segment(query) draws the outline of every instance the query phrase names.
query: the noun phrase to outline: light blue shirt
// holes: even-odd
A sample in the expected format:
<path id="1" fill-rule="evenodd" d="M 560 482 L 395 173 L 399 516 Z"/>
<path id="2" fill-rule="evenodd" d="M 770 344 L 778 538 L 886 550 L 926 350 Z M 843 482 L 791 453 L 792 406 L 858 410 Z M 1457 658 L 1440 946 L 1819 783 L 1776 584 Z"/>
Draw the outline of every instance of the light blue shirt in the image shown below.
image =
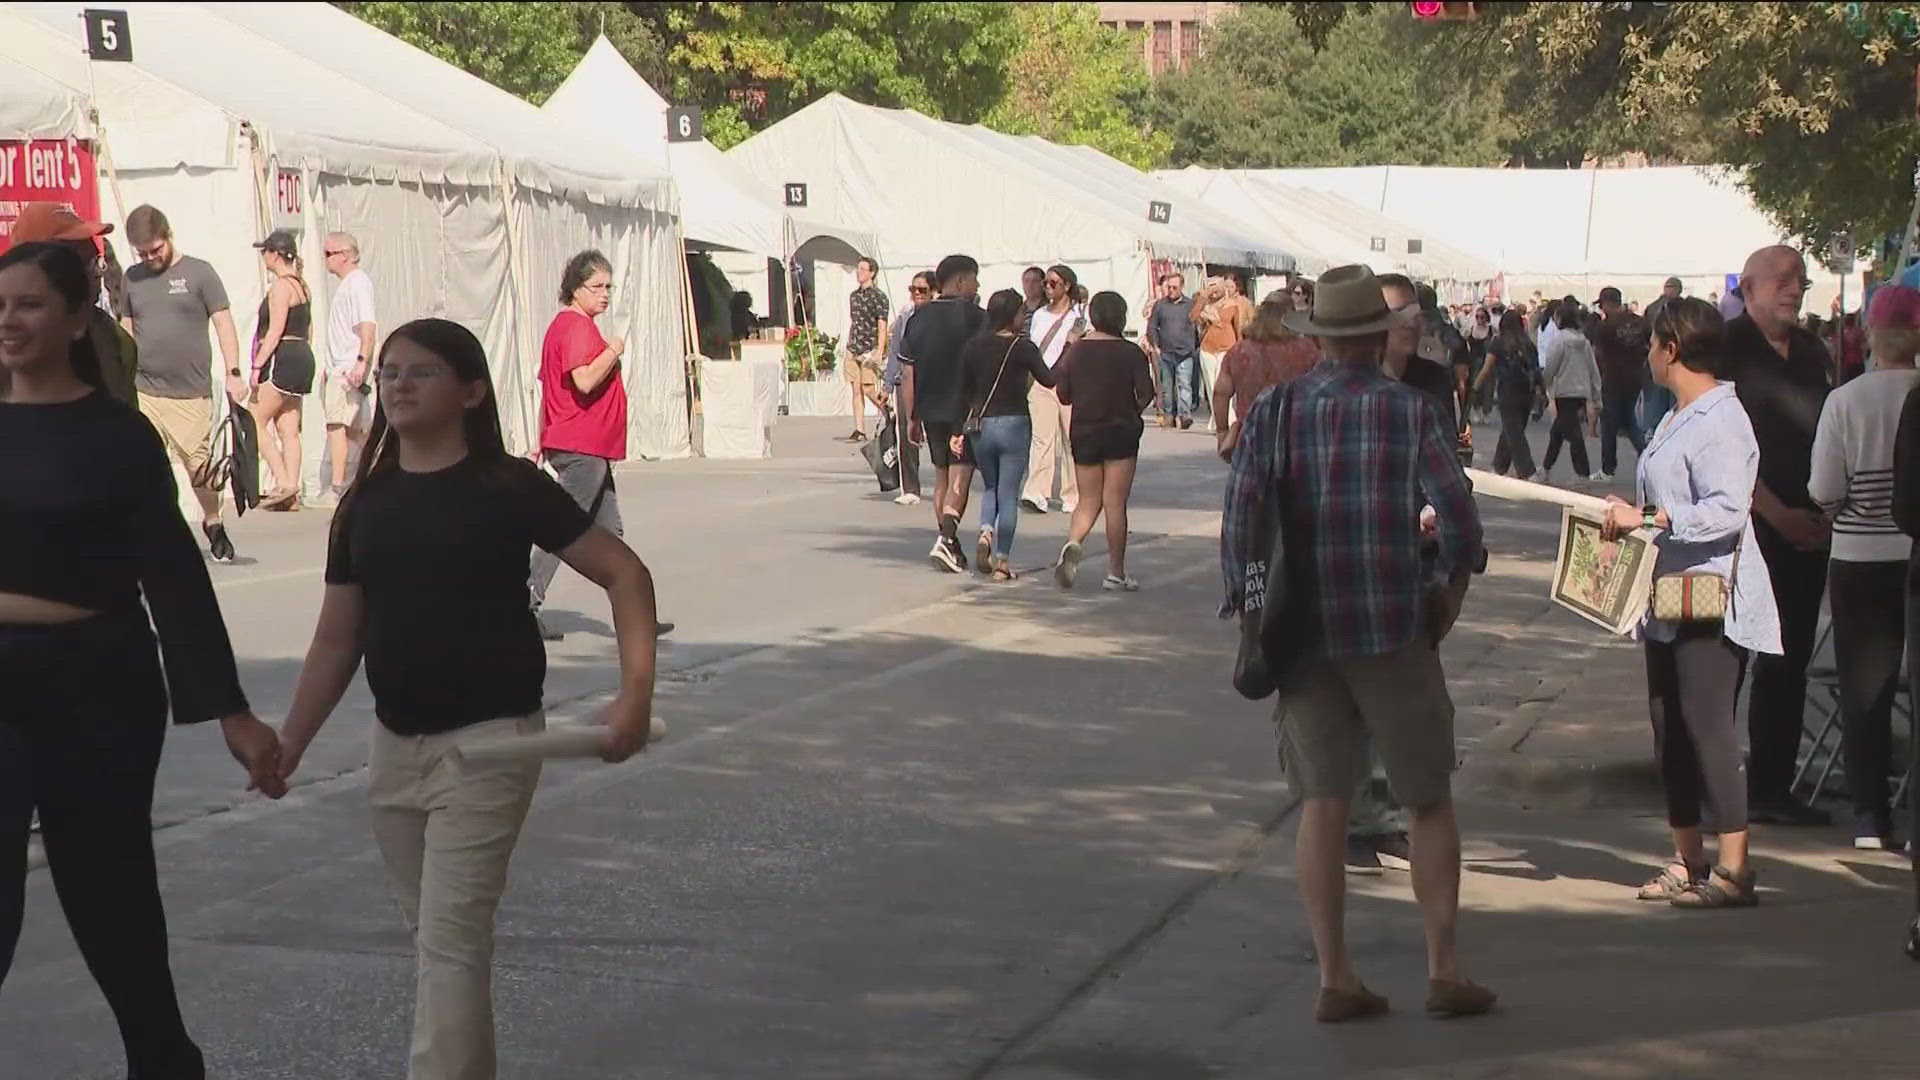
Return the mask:
<path id="1" fill-rule="evenodd" d="M 1730 382 L 1722 382 L 1687 406 L 1668 413 L 1640 457 L 1637 474 L 1638 501 L 1667 513 L 1671 527 L 1659 536 L 1655 576 L 1695 571 L 1714 573 L 1733 580 L 1733 599 L 1724 630 L 1727 639 L 1750 650 L 1777 655 L 1782 653 L 1779 621 L 1768 569 L 1751 527 L 1752 497 L 1758 478 L 1759 451 L 1751 423 Z M 1654 620 L 1648 615 L 1641 624 L 1641 635 L 1652 641 L 1673 641 L 1678 625 Z"/>

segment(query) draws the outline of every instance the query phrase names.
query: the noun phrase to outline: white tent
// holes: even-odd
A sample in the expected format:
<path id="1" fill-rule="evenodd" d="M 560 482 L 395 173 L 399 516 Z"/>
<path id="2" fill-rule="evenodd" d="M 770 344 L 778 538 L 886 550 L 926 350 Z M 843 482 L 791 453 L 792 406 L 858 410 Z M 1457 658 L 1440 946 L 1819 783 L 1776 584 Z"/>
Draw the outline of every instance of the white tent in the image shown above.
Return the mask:
<path id="1" fill-rule="evenodd" d="M 830 220 L 854 222 L 883 239 L 878 254 L 885 284 L 897 301 L 907 276 L 957 251 L 972 255 L 982 266 L 982 291 L 1016 286 L 1025 266 L 1066 263 L 1090 291 L 1115 289 L 1137 308 L 1152 290 L 1150 265 L 1157 259 L 1184 266 L 1215 263 L 1284 271 L 1293 264 L 1289 252 L 1229 233 L 1177 208 L 1169 225 L 1151 222 L 1148 202 L 1085 167 L 1070 168 L 1022 140 L 979 128 L 937 121 L 910 110 L 877 108 L 830 93 L 726 153 L 768 184 L 806 183 L 810 206 Z M 822 326 L 838 334 L 845 327 L 845 306 L 828 300 L 840 283 L 822 274 L 818 287 Z"/>
<path id="2" fill-rule="evenodd" d="M 604 325 L 629 340 L 625 374 L 630 401 L 629 453 L 650 458 L 688 454 L 679 261 L 672 183 L 657 170 L 538 110 L 323 3 L 225 4 L 136 3 L 128 5 L 134 64 L 95 64 L 94 77 L 145 72 L 222 109 L 238 135 L 236 152 L 224 167 L 234 185 L 185 184 L 164 198 L 127 193 L 128 202 L 150 201 L 168 211 L 185 250 L 212 261 L 228 283 L 243 334 L 249 329 L 261 281 L 250 243 L 276 216 L 267 189 L 273 177 L 291 174 L 304 198 L 297 220 L 311 264 L 327 230 L 354 231 L 377 289 L 383 331 L 423 314 L 453 318 L 476 331 L 491 358 L 505 432 L 512 449 L 528 449 L 538 429 L 538 344 L 553 310 L 560 265 L 573 251 L 598 246 L 615 266 L 616 304 Z M 103 92 L 102 116 L 116 165 L 129 168 L 122 145 L 163 144 L 152 117 L 130 109 L 121 116 Z M 73 55 L 80 35 L 79 4 L 17 4 L 60 38 L 40 52 Z M 330 291 L 316 282 L 317 321 Z M 308 447 L 318 447 L 318 424 L 309 422 Z M 318 454 L 309 452 L 309 481 L 316 475 Z"/>
<path id="3" fill-rule="evenodd" d="M 826 224 L 807 215 L 791 215 L 771 197 L 772 188 L 760 183 L 705 139 L 671 142 L 667 139 L 667 102 L 636 72 L 611 42 L 601 35 L 543 107 L 543 112 L 568 119 L 582 127 L 599 133 L 672 175 L 679 189 L 685 238 L 689 246 L 727 248 L 783 261 L 793 253 L 849 264 L 876 246 L 870 233 Z"/>

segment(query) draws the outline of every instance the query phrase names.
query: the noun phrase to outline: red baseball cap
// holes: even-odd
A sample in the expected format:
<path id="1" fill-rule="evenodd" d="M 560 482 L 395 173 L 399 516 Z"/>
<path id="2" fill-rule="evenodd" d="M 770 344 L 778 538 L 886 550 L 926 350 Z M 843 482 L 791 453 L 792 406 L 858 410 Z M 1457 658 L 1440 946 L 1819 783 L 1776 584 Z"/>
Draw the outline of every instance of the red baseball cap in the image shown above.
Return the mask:
<path id="1" fill-rule="evenodd" d="M 88 240 L 111 233 L 115 227 L 111 224 L 83 220 L 64 204 L 46 201 L 28 203 L 22 206 L 12 227 L 10 238 L 13 243 Z"/>
<path id="2" fill-rule="evenodd" d="M 1866 314 L 1867 328 L 1876 330 L 1897 329 L 1920 329 L 1920 289 L 1901 284 L 1888 284 L 1881 287 L 1874 293 Z"/>

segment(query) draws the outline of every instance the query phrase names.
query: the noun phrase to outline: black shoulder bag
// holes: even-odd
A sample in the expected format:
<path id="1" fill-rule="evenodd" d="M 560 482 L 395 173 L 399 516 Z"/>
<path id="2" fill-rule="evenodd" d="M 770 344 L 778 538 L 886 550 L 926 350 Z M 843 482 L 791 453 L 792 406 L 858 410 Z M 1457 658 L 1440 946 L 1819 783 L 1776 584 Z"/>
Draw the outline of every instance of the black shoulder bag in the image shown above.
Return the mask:
<path id="1" fill-rule="evenodd" d="M 1296 628 L 1289 619 L 1287 609 L 1291 591 L 1284 519 L 1285 499 L 1288 489 L 1291 387 L 1284 387 L 1274 393 L 1269 407 L 1275 411 L 1278 431 L 1278 469 L 1264 501 L 1253 548 L 1254 555 L 1246 561 L 1240 617 L 1240 643 L 1232 678 L 1235 690 L 1250 700 L 1261 700 L 1274 694 L 1282 683 L 1296 656 Z"/>

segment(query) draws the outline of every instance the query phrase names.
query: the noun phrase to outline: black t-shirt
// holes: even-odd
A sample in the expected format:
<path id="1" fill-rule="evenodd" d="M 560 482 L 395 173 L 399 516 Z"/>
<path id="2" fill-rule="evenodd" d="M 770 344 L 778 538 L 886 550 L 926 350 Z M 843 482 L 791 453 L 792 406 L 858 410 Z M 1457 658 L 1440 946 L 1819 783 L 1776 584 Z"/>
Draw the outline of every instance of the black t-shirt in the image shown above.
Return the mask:
<path id="1" fill-rule="evenodd" d="M 1804 509 L 1816 508 L 1807 490 L 1811 467 L 1812 445 L 1828 391 L 1830 363 L 1827 351 L 1815 336 L 1796 326 L 1790 330 L 1789 355 L 1783 360 L 1749 316 L 1743 315 L 1726 323 L 1726 367 L 1720 377 L 1734 381 L 1736 392 L 1751 421 L 1760 450 L 1759 478 L 1786 506 Z"/>
<path id="2" fill-rule="evenodd" d="M 1009 337 L 998 334 L 981 334 L 970 340 L 963 350 L 966 379 L 966 395 L 969 414 L 977 410 L 981 416 L 1028 416 L 1028 397 L 1032 383 L 1036 380 L 1049 389 L 1055 386 L 1055 373 L 1046 364 L 1037 346 L 1024 333 Z"/>
<path id="3" fill-rule="evenodd" d="M 979 331 L 984 322 L 984 313 L 973 301 L 956 297 L 941 296 L 921 306 L 908 321 L 901 350 L 901 363 L 913 367 L 914 391 L 913 419 L 923 423 L 958 424 L 964 420 L 968 407 L 965 382 L 964 347 Z"/>
<path id="4" fill-rule="evenodd" d="M 365 595 L 364 651 L 367 677 L 379 720 L 398 735 L 434 734 L 489 720 L 534 714 L 542 708 L 546 658 L 527 590 L 530 548 L 559 551 L 581 538 L 592 520 L 555 481 L 521 458 L 482 463 L 471 457 L 432 473 L 408 473 L 393 467 L 374 473 L 347 505 L 330 542 L 325 578 L 328 585 L 360 585 Z"/>
<path id="5" fill-rule="evenodd" d="M 1541 385 L 1541 371 L 1536 347 L 1522 335 L 1515 339 L 1497 335 L 1488 344 L 1487 353 L 1495 368 L 1491 377 L 1499 401 L 1510 406 L 1530 405 Z"/>
<path id="6" fill-rule="evenodd" d="M 1409 358 L 1401 381 L 1406 384 L 1425 393 L 1441 406 L 1444 414 L 1454 429 L 1458 431 L 1459 413 L 1456 402 L 1454 377 L 1448 366 L 1417 355 Z"/>

